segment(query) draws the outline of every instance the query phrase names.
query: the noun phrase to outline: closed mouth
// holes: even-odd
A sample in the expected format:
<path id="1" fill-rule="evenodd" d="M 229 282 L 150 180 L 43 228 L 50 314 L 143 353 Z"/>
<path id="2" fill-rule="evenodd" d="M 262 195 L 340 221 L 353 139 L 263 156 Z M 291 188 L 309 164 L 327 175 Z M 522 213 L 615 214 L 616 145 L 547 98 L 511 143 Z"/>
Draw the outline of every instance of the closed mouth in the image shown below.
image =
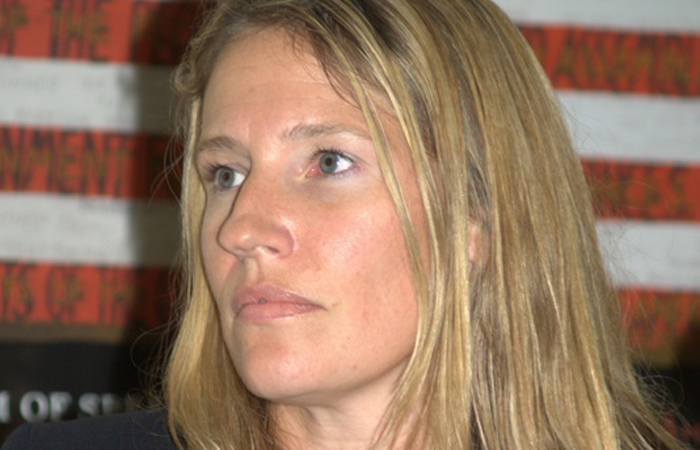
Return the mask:
<path id="1" fill-rule="evenodd" d="M 235 317 L 245 320 L 252 321 L 261 321 L 303 314 L 321 308 L 319 305 L 304 297 L 293 293 L 284 289 L 271 285 L 257 285 L 259 286 L 246 287 L 242 288 L 236 293 L 233 303 L 233 308 Z"/>

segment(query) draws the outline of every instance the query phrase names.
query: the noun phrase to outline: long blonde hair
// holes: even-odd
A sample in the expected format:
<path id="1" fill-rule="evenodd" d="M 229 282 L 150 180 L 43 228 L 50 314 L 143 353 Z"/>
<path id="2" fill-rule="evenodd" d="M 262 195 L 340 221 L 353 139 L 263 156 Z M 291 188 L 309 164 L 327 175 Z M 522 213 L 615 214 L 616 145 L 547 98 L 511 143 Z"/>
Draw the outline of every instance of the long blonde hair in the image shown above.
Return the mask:
<path id="1" fill-rule="evenodd" d="M 211 5 L 173 81 L 180 98 L 179 129 L 185 146 L 182 203 L 185 283 L 183 313 L 165 377 L 165 396 L 172 432 L 191 449 L 276 449 L 265 400 L 253 396 L 237 376 L 220 333 L 216 310 L 203 270 L 198 240 L 205 195 L 191 159 L 199 137 L 201 103 L 208 80 L 221 50 L 242 34 L 270 27 L 283 29 L 311 47 L 337 89 L 362 109 L 371 131 L 384 176 L 402 222 L 412 262 L 419 307 L 419 325 L 415 348 L 380 429 L 380 440 L 393 440 L 409 420 L 420 420 L 410 441 L 425 449 L 625 449 L 680 448 L 652 416 L 637 386 L 620 332 L 618 301 L 606 277 L 599 252 L 589 194 L 553 91 L 520 33 L 497 7 L 486 0 L 221 0 Z M 429 226 L 430 255 L 428 265 L 422 256 L 377 118 L 377 97 L 390 106 L 408 142 Z M 475 230 L 481 242 L 476 258 L 469 259 L 469 244 Z"/>

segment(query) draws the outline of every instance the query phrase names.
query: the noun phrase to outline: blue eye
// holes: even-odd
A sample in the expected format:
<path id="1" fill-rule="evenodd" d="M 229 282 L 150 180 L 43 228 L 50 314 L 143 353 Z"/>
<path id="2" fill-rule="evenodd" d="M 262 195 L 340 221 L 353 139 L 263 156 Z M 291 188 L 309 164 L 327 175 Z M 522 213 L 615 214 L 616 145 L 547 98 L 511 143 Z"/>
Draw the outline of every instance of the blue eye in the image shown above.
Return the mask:
<path id="1" fill-rule="evenodd" d="M 337 152 L 331 151 L 322 151 L 318 161 L 320 171 L 325 174 L 330 175 L 337 174 L 346 171 L 352 166 L 353 162 L 351 159 Z"/>
<path id="2" fill-rule="evenodd" d="M 224 190 L 225 189 L 238 188 L 243 182 L 246 177 L 234 169 L 224 166 L 218 166 L 214 169 L 213 176 L 213 180 L 217 188 Z"/>

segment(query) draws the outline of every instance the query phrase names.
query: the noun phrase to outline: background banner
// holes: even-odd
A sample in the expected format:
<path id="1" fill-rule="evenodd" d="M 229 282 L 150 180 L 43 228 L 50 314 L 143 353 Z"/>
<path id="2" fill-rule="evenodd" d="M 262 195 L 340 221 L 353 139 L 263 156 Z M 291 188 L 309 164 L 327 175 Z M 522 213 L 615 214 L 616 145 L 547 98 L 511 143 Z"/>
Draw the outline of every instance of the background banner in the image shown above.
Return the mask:
<path id="1" fill-rule="evenodd" d="M 172 101 L 168 79 L 200 14 L 197 2 L 181 0 L 0 0 L 0 443 L 11 429 L 23 422 L 52 421 L 117 412 L 141 403 L 152 374 L 152 365 L 175 300 L 173 261 L 178 247 L 177 172 L 167 159 Z M 665 385 L 689 423 L 668 416 L 667 427 L 700 449 L 700 3 L 694 0 L 643 1 L 635 0 L 496 0 L 519 26 L 557 90 L 594 195 L 599 235 L 625 312 L 624 325 L 639 366 L 647 378 Z"/>

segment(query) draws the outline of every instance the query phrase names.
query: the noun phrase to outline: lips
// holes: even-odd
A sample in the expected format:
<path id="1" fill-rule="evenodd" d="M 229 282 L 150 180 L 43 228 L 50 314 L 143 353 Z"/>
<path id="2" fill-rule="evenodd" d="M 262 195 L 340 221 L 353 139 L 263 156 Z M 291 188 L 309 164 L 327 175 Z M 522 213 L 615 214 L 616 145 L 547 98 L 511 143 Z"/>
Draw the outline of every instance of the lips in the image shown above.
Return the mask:
<path id="1" fill-rule="evenodd" d="M 306 314 L 322 308 L 320 306 L 306 298 L 277 287 L 268 285 L 241 288 L 234 297 L 233 306 L 235 319 L 250 322 L 260 322 Z"/>

